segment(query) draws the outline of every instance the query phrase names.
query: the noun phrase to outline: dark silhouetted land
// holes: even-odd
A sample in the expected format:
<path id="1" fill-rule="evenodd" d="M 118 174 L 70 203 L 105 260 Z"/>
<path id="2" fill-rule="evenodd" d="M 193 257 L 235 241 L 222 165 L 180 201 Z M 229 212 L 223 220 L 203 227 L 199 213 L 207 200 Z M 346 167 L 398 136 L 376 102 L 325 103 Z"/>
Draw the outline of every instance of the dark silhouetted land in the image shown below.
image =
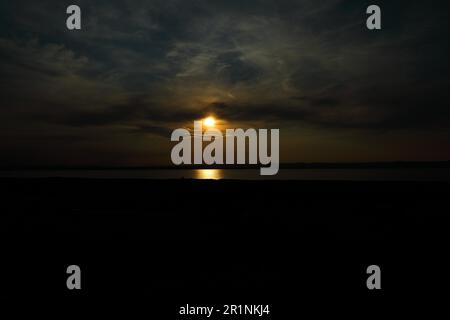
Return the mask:
<path id="1" fill-rule="evenodd" d="M 55 299 L 73 299 L 73 295 L 92 300 L 101 298 L 143 300 L 155 308 L 180 303 L 192 301 L 207 301 L 217 303 L 271 303 L 288 314 L 300 299 L 306 306 L 313 301 L 349 301 L 368 306 L 374 301 L 382 305 L 386 299 L 392 302 L 399 296 L 418 297 L 425 294 L 437 294 L 448 272 L 448 226 L 446 222 L 450 207 L 449 183 L 419 182 L 344 182 L 270 181 L 129 180 L 71 179 L 1 179 L 1 188 L 2 267 L 6 268 L 2 285 L 9 292 L 21 295 L 35 293 Z M 71 264 L 80 264 L 83 274 L 83 290 L 78 294 L 65 289 L 65 268 Z M 382 293 L 368 292 L 365 285 L 367 265 L 378 264 L 382 269 Z"/>

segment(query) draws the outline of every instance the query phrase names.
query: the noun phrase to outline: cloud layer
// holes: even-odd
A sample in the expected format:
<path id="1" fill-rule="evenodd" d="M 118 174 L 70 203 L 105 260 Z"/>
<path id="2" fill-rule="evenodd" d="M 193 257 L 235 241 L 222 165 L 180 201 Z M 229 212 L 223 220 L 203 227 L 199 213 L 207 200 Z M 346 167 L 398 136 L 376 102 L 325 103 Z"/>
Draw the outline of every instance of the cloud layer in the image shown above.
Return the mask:
<path id="1" fill-rule="evenodd" d="M 168 158 L 168 137 L 174 128 L 191 125 L 193 120 L 212 113 L 232 127 L 243 126 L 277 127 L 285 132 L 285 161 L 323 161 L 395 158 L 412 159 L 449 158 L 437 145 L 448 147 L 450 115 L 449 106 L 450 46 L 444 31 L 449 27 L 444 1 L 428 4 L 418 1 L 381 1 L 383 29 L 374 33 L 365 28 L 367 1 L 272 1 L 268 0 L 254 1 L 76 1 L 82 10 L 82 31 L 68 31 L 65 26 L 67 1 L 22 1 L 2 2 L 0 23 L 1 115 L 1 163 L 6 164 L 26 164 L 31 161 L 46 164 L 147 164 L 164 163 Z M 362 147 L 377 136 L 387 146 L 370 153 Z M 300 144 L 310 151 L 320 149 L 310 157 L 296 150 Z M 411 136 L 422 136 L 423 142 L 411 143 Z M 339 153 L 348 151 L 349 140 L 355 148 L 344 157 Z M 396 154 L 399 145 L 409 146 Z M 324 155 L 331 145 L 334 154 Z M 331 141 L 329 135 L 341 138 Z"/>

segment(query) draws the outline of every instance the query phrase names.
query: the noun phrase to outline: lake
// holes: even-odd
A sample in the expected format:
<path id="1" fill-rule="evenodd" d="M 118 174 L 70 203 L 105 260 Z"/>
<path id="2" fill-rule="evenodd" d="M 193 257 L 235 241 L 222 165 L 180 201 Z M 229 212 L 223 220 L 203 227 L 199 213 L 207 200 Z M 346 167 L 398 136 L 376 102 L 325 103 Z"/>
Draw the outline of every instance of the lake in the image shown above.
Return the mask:
<path id="1" fill-rule="evenodd" d="M 0 170 L 0 177 L 33 178 L 59 177 L 72 178 L 103 178 L 126 179 L 227 179 L 254 180 L 342 180 L 365 181 L 450 181 L 450 168 L 396 168 L 388 169 L 384 168 L 370 169 L 333 169 L 281 169 L 277 175 L 273 176 L 261 176 L 258 169 L 142 169 L 138 169 L 74 170 Z"/>

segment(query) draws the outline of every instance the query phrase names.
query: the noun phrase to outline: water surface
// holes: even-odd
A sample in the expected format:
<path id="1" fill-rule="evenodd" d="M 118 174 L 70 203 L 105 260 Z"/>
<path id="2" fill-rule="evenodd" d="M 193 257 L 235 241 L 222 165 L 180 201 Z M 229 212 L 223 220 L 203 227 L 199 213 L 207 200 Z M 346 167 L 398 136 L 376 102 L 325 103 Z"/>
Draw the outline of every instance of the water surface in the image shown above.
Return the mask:
<path id="1" fill-rule="evenodd" d="M 277 175 L 273 176 L 261 176 L 258 170 L 250 169 L 148 169 L 84 170 L 25 170 L 21 171 L 9 170 L 0 171 L 0 177 L 12 177 L 35 178 L 55 177 L 78 178 L 110 178 L 119 179 L 123 178 L 142 179 L 228 179 L 255 180 L 267 179 L 274 180 L 342 180 L 365 181 L 450 181 L 450 168 L 419 168 L 365 169 L 333 169 L 281 169 Z"/>

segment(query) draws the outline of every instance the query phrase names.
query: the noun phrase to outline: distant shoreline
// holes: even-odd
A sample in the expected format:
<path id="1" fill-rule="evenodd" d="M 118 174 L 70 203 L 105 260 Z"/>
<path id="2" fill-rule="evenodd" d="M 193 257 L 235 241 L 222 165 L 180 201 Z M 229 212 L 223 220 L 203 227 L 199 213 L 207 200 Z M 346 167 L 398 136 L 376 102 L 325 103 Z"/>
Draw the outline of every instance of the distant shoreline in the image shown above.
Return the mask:
<path id="1" fill-rule="evenodd" d="M 323 163 L 284 163 L 280 164 L 280 169 L 381 169 L 420 168 L 450 168 L 450 160 L 448 161 L 403 161 L 381 162 L 355 162 L 341 163 L 337 162 Z M 260 165 L 213 165 L 209 166 L 201 165 L 188 165 L 176 166 L 173 165 L 169 166 L 6 166 L 0 167 L 0 170 L 5 171 L 28 170 L 189 170 L 212 169 L 220 169 L 224 170 L 231 169 L 259 169 Z"/>

